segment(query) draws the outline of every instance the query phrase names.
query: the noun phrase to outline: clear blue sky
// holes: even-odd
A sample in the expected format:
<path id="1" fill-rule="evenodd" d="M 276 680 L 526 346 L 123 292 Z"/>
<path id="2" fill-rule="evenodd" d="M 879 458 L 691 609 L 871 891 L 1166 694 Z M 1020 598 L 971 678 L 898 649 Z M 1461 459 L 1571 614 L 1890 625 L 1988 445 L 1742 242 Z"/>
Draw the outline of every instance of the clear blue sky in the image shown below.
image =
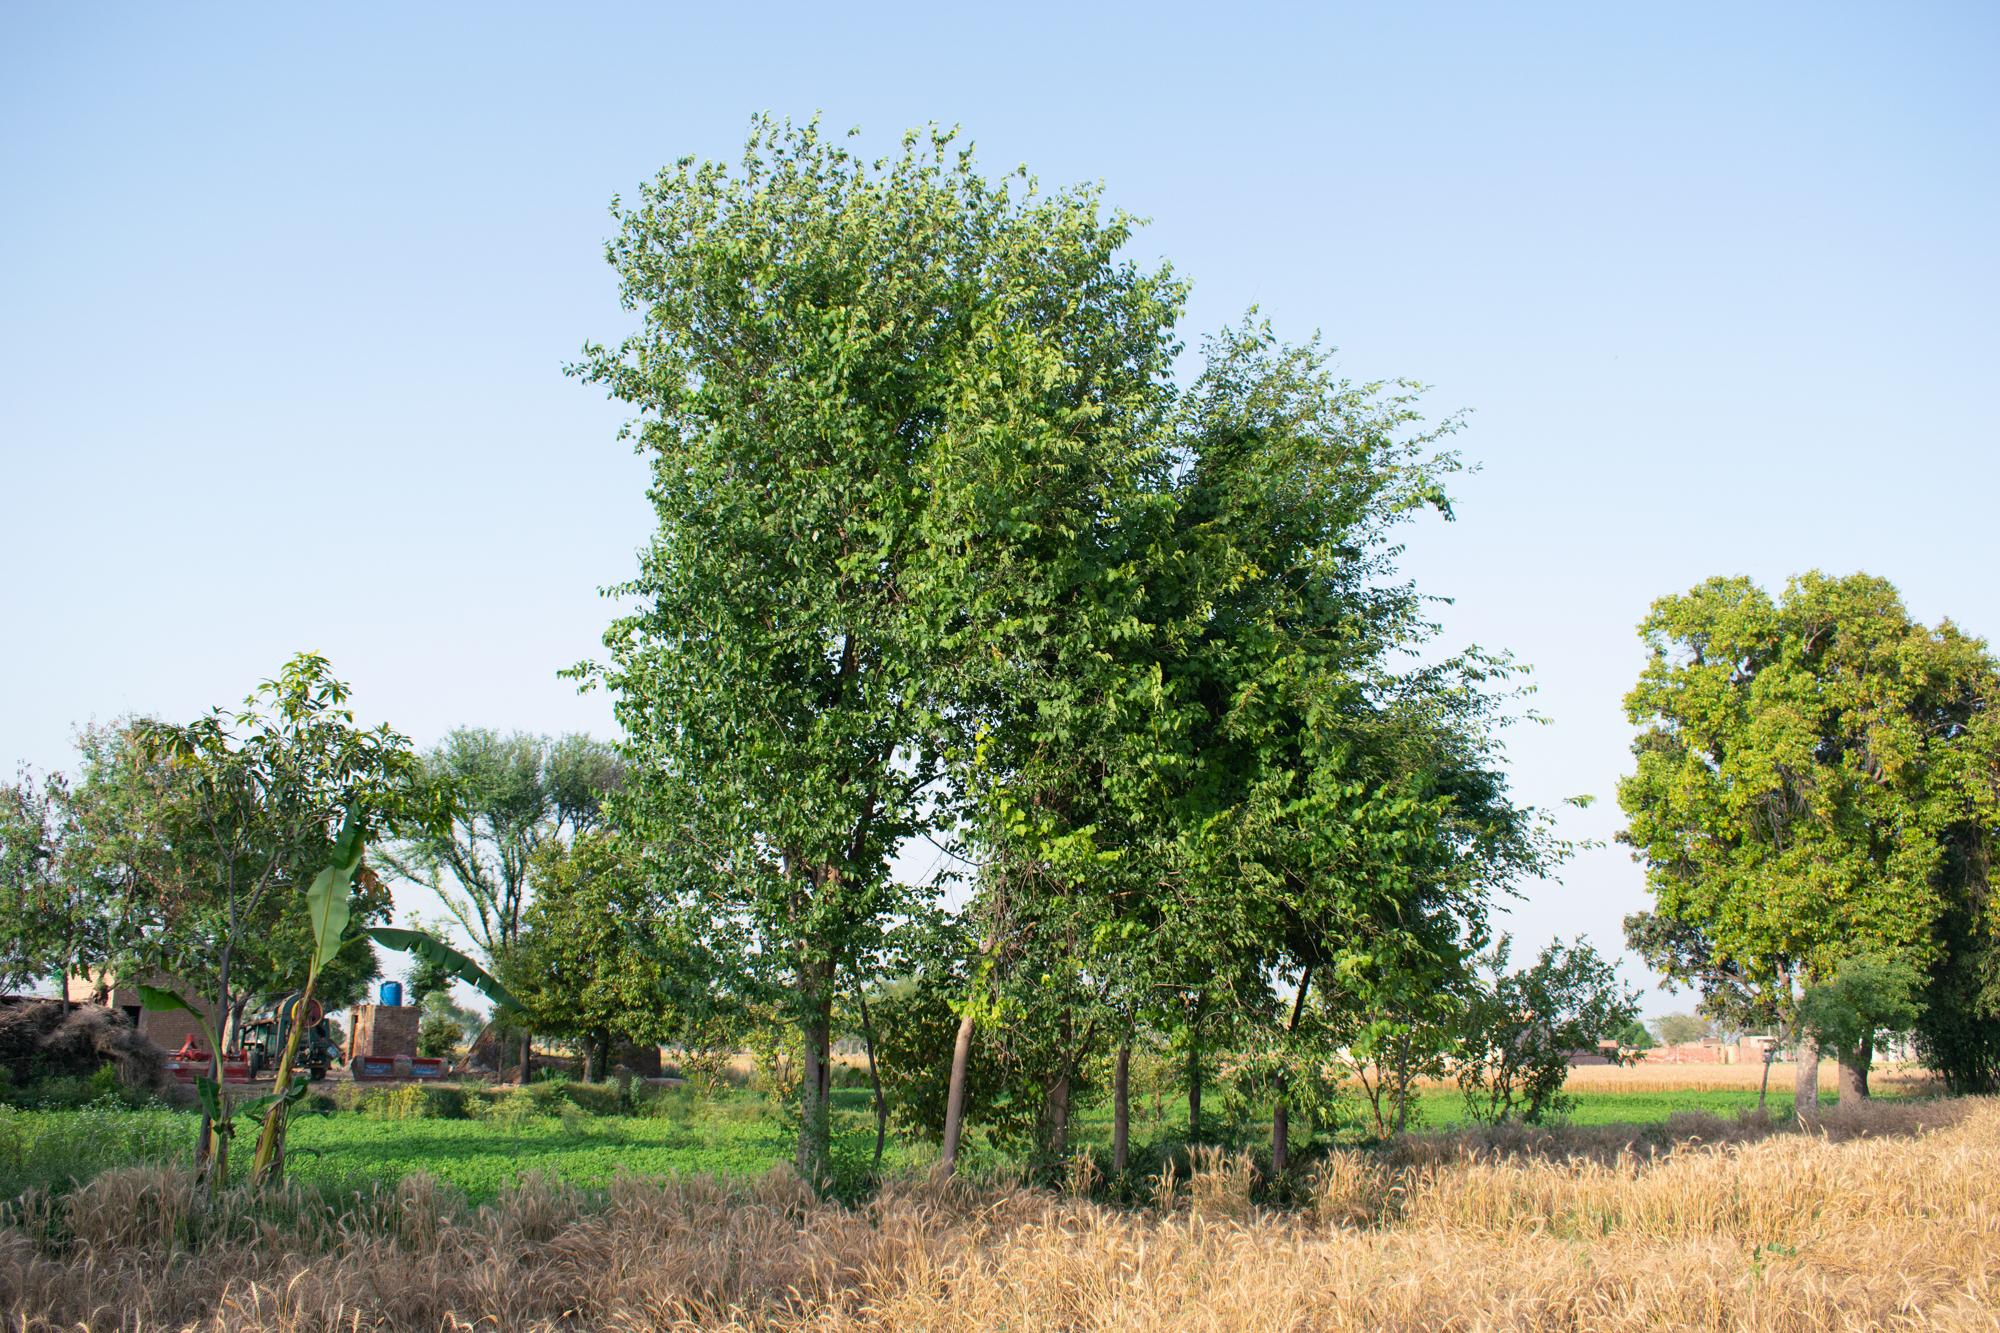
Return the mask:
<path id="1" fill-rule="evenodd" d="M 1513 733 L 1514 781 L 1532 802 L 1594 792 L 1601 804 L 1562 820 L 1569 836 L 1609 840 L 1630 733 L 1618 706 L 1641 661 L 1633 629 L 1651 599 L 1716 574 L 1748 574 L 1773 587 L 1806 568 L 1889 576 L 1921 617 L 2000 631 L 1989 513 L 1995 484 L 2000 10 L 1976 5 L 813 5 L 8 5 L 0 6 L 0 474 L 8 562 L 0 588 L 0 761 L 66 767 L 72 725 L 136 710 L 180 718 L 239 697 L 297 649 L 321 650 L 357 688 L 360 710 L 429 744 L 455 724 L 611 733 L 607 701 L 575 696 L 554 671 L 594 650 L 608 612 L 594 590 L 625 576 L 650 528 L 642 463 L 613 438 L 621 413 L 559 372 L 581 343 L 625 328 L 601 254 L 609 201 L 683 153 L 733 158 L 755 110 L 861 126 L 872 148 L 927 120 L 962 125 L 994 173 L 1024 162 L 1048 184 L 1102 180 L 1111 202 L 1154 220 L 1134 248 L 1193 279 L 1189 343 L 1257 303 L 1287 337 L 1323 330 L 1350 375 L 1421 378 L 1437 413 L 1472 407 L 1458 522 L 1411 528 L 1405 568 L 1446 607 L 1447 642 L 1509 648 L 1535 667 L 1548 726 Z M 1644 904 L 1640 871 L 1612 846 L 1529 891 L 1507 922 L 1529 943 L 1581 932 L 1615 948 L 1622 914 Z"/>

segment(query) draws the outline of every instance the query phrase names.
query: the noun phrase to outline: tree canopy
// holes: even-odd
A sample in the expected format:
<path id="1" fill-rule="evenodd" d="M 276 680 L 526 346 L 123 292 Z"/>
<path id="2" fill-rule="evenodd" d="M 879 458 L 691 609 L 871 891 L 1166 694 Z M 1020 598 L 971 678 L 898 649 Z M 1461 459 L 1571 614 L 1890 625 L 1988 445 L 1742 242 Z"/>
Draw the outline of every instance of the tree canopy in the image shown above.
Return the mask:
<path id="1" fill-rule="evenodd" d="M 1861 573 L 1840 579 L 1813 572 L 1795 578 L 1775 601 L 1745 578 L 1718 578 L 1656 602 L 1640 628 L 1651 658 L 1625 705 L 1631 721 L 1644 729 L 1635 744 L 1637 771 L 1618 788 L 1629 826 L 1620 836 L 1643 862 L 1661 925 L 1635 920 L 1635 942 L 1651 941 L 1653 962 L 1744 1007 L 1796 1018 L 1800 996 L 1858 953 L 1880 953 L 1945 977 L 1973 964 L 1978 975 L 1964 1000 L 1991 1015 L 2000 996 L 1995 978 L 1983 850 L 1995 817 L 2000 681 L 1985 645 L 1946 621 L 1931 629 L 1912 620 L 1888 582 Z"/>
<path id="2" fill-rule="evenodd" d="M 647 184 L 607 250 L 643 328 L 616 348 L 590 347 L 577 371 L 639 409 L 638 444 L 654 456 L 651 497 L 660 529 L 624 594 L 641 602 L 607 634 L 610 662 L 584 671 L 614 688 L 636 771 L 632 806 L 651 841 L 670 841 L 705 867 L 698 888 L 739 921 L 753 951 L 790 972 L 789 1000 L 807 1037 L 799 1165 L 823 1176 L 829 1040 L 836 969 L 896 903 L 887 862 L 904 837 L 949 829 L 954 802 L 946 758 L 971 747 L 962 685 L 988 661 L 992 608 L 1019 574 L 1051 560 L 1086 526 L 1097 496 L 1145 460 L 1148 424 L 1161 410 L 1179 285 L 1114 258 L 1133 227 L 1124 215 L 1100 218 L 1095 193 L 989 185 L 947 133 L 909 134 L 898 157 L 868 164 L 808 126 L 756 122 L 739 171 L 685 159 Z"/>

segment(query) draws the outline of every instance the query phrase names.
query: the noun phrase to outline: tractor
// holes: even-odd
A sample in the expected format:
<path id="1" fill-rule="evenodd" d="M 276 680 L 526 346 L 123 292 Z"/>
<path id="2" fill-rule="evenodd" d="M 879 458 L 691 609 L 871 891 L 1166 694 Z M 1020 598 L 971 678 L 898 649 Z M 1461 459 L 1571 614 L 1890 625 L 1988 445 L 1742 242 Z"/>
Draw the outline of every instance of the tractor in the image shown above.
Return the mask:
<path id="1" fill-rule="evenodd" d="M 247 1020 L 243 1030 L 242 1051 L 253 1077 L 266 1070 L 274 1070 L 281 1060 L 304 997 L 295 991 Z M 296 1057 L 297 1064 L 304 1067 L 311 1081 L 322 1080 L 339 1058 L 339 1049 L 332 1039 L 330 1027 L 318 1000 L 305 1001 L 304 1027 Z"/>

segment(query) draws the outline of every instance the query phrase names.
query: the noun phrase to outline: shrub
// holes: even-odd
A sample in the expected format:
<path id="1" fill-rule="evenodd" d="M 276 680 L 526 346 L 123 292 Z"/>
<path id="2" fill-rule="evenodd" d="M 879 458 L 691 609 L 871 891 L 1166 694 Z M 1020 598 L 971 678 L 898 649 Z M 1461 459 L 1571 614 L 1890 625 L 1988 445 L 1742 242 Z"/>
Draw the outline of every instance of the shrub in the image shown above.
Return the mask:
<path id="1" fill-rule="evenodd" d="M 702 1117 L 707 1105 L 691 1086 L 684 1085 L 677 1088 L 650 1086 L 641 1091 L 635 1091 L 633 1114 L 648 1118 L 666 1119 L 678 1125 L 685 1126 Z"/>
<path id="2" fill-rule="evenodd" d="M 531 1121 L 547 1117 L 551 1112 L 550 1099 L 538 1097 L 539 1088 L 524 1088 L 516 1086 L 489 1102 L 482 1101 L 485 1110 L 481 1116 L 508 1130 L 517 1131 Z"/>
<path id="3" fill-rule="evenodd" d="M 629 1109 L 622 1090 L 616 1083 L 592 1084 L 565 1082 L 551 1085 L 559 1092 L 561 1099 L 594 1116 L 607 1116 L 623 1114 Z"/>
<path id="4" fill-rule="evenodd" d="M 1581 940 L 1566 947 L 1557 940 L 1544 948 L 1533 966 L 1513 973 L 1505 972 L 1511 941 L 1505 935 L 1483 960 L 1493 979 L 1472 994 L 1462 1019 L 1462 1039 L 1455 1070 L 1469 1112 L 1478 1120 L 1492 1124 L 1518 1116 L 1527 1125 L 1565 1115 L 1576 1099 L 1563 1092 L 1572 1051 L 1595 1048 L 1600 1039 L 1620 1033 L 1635 1017 L 1638 992 L 1626 990 L 1617 978 L 1616 969 Z"/>
<path id="5" fill-rule="evenodd" d="M 418 1037 L 418 1051 L 422 1056 L 451 1058 L 455 1054 L 463 1035 L 461 1027 L 456 1020 L 446 1015 L 433 1013 L 423 1018 Z"/>
<path id="6" fill-rule="evenodd" d="M 380 1090 L 368 1097 L 364 1105 L 364 1112 L 372 1118 L 387 1121 L 397 1121 L 427 1117 L 431 1112 L 431 1102 L 426 1089 L 415 1084 Z"/>

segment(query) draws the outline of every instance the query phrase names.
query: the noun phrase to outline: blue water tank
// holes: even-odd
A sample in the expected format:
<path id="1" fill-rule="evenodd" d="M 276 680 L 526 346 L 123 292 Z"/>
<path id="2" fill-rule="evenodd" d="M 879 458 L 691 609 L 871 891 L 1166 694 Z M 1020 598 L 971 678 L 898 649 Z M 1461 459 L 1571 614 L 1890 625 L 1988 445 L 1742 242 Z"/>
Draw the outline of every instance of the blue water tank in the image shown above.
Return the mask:
<path id="1" fill-rule="evenodd" d="M 397 981 L 383 981 L 380 986 L 380 1001 L 382 1005 L 389 1007 L 400 1007 L 402 998 L 402 984 Z"/>

